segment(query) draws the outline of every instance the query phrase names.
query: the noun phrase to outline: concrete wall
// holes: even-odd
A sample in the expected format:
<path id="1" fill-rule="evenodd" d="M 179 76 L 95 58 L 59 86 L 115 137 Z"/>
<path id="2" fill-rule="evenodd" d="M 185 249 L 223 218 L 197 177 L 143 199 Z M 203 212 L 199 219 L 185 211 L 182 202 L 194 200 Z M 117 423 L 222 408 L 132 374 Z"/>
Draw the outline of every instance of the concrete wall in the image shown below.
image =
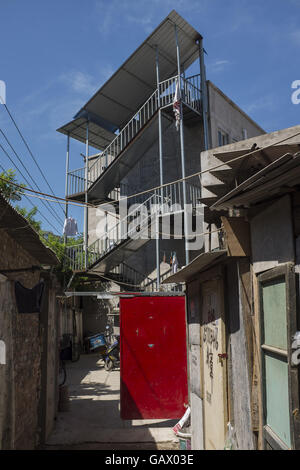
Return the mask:
<path id="1" fill-rule="evenodd" d="M 219 146 L 218 137 L 218 129 L 229 135 L 229 143 L 236 141 L 240 141 L 245 139 L 243 132 L 244 128 L 247 133 L 247 139 L 264 133 L 264 130 L 257 124 L 219 89 L 211 82 L 207 81 L 208 91 L 210 123 L 210 147 L 214 148 Z"/>
<path id="2" fill-rule="evenodd" d="M 252 218 L 250 223 L 251 231 L 252 259 L 253 267 L 253 271 L 257 274 L 285 263 L 295 260 L 294 238 L 292 222 L 291 203 L 290 196 L 287 195 L 267 207 Z M 282 242 L 284 239 L 284 245 Z"/>
<path id="3" fill-rule="evenodd" d="M 217 157 L 218 153 L 235 151 L 236 150 L 243 150 L 248 151 L 255 143 L 259 147 L 264 147 L 276 144 L 277 142 L 299 133 L 299 135 L 292 137 L 284 143 L 293 144 L 300 144 L 300 125 L 266 134 L 260 135 L 235 143 L 230 144 L 222 147 L 211 148 L 210 150 L 201 152 L 201 170 L 209 170 L 221 164 L 221 162 Z M 220 185 L 221 181 L 214 176 L 209 172 L 205 172 L 202 176 L 202 182 L 203 186 L 215 184 Z M 218 233 L 212 233 L 211 237 L 205 235 L 205 251 L 209 251 L 209 238 L 211 238 L 211 250 L 219 247 Z M 203 197 L 210 197 L 215 195 L 204 187 L 203 187 L 202 192 Z M 215 224 L 212 224 L 209 230 L 213 231 L 218 228 Z M 203 231 L 208 231 L 208 224 L 204 222 Z M 230 169 L 226 164 L 220 169 Z M 224 184 L 224 194 L 229 191 Z"/>

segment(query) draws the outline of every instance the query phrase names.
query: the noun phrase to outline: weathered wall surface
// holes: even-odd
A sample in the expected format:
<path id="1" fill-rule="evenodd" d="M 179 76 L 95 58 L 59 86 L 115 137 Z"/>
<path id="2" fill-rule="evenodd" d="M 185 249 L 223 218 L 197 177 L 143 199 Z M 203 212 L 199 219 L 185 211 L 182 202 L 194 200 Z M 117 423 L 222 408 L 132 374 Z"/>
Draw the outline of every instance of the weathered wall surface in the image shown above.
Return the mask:
<path id="1" fill-rule="evenodd" d="M 265 131 L 257 124 L 219 89 L 208 80 L 208 94 L 209 102 L 210 124 L 210 132 L 211 148 L 218 147 L 218 130 L 221 130 L 229 135 L 229 143 L 236 141 L 244 140 L 243 129 L 247 130 L 247 138 L 251 138 L 261 134 Z"/>
<path id="2" fill-rule="evenodd" d="M 245 306 L 242 301 L 242 291 L 243 287 L 242 282 L 239 263 L 231 263 L 227 268 L 227 284 L 226 289 L 227 311 L 227 326 L 229 335 L 228 342 L 230 350 L 229 353 L 229 395 L 231 414 L 230 419 L 235 431 L 238 447 L 241 450 L 254 450 L 254 445 L 251 418 L 251 397 L 250 393 L 251 387 L 251 383 L 249 371 L 249 356 L 247 346 L 247 336 L 245 322 L 246 311 Z"/>
<path id="3" fill-rule="evenodd" d="M 291 202 L 290 197 L 287 195 L 268 207 L 252 218 L 250 223 L 251 231 L 252 257 L 253 269 L 256 274 L 275 267 L 283 263 L 294 261 L 295 257 L 293 228 L 292 225 Z M 282 242 L 284 239 L 284 245 Z"/>
<path id="4" fill-rule="evenodd" d="M 198 281 L 194 281 L 188 285 L 187 299 L 188 342 L 189 382 L 189 391 L 192 419 L 191 417 L 192 440 L 192 450 L 203 450 L 203 408 L 201 392 L 201 388 L 200 343 L 200 318 L 201 306 L 200 285 Z"/>
<path id="5" fill-rule="evenodd" d="M 12 316 L 14 312 L 14 304 L 12 299 L 12 295 L 10 283 L 5 281 L 0 283 L 0 339 L 5 342 L 6 348 L 6 364 L 0 364 L 0 446 L 0 450 L 5 450 L 13 448 L 14 436 L 14 410 L 15 406 L 14 393 L 14 381 L 13 358 L 12 325 Z"/>
<path id="6" fill-rule="evenodd" d="M 38 409 L 40 397 L 41 377 L 41 334 L 38 314 L 19 314 L 15 312 L 13 320 L 13 351 L 15 399 L 15 436 L 14 449 L 33 449 L 38 443 Z"/>
<path id="7" fill-rule="evenodd" d="M 45 332 L 38 313 L 18 314 L 14 291 L 14 281 L 18 280 L 27 288 L 33 288 L 40 280 L 40 271 L 28 272 L 8 273 L 6 281 L 0 283 L 0 339 L 5 342 L 7 350 L 6 365 L 0 365 L 0 449 L 34 449 L 38 444 L 41 436 L 40 421 L 41 390 L 43 374 L 48 370 L 42 368 L 42 361 L 43 341 L 47 350 L 46 363 L 49 359 L 50 367 L 45 378 L 45 383 L 48 390 L 49 416 L 54 417 L 54 400 L 55 388 L 54 383 L 56 372 L 55 354 L 56 350 L 55 291 L 51 292 L 50 303 L 47 307 L 49 313 L 49 343 L 45 341 Z M 0 260 L 0 269 L 8 269 L 29 268 L 34 265 L 36 266 L 40 263 L 28 253 L 3 231 L 0 231 L 0 242 L 4 255 Z M 51 428 L 49 419 L 47 429 Z M 45 298 L 46 305 L 49 299 Z"/>

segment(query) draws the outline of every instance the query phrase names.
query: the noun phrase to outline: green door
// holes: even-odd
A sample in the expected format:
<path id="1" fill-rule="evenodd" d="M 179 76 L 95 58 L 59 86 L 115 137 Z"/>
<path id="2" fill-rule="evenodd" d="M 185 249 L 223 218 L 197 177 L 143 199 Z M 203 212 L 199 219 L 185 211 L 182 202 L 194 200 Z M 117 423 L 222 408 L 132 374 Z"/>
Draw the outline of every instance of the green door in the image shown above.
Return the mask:
<path id="1" fill-rule="evenodd" d="M 291 288 L 293 284 L 294 276 L 291 265 L 285 266 L 273 269 L 259 276 L 260 290 L 261 320 L 261 346 L 262 368 L 263 417 L 265 447 L 270 449 L 289 449 L 294 448 L 293 437 L 290 368 L 290 335 L 296 331 L 296 307 L 294 303 L 294 293 Z"/>

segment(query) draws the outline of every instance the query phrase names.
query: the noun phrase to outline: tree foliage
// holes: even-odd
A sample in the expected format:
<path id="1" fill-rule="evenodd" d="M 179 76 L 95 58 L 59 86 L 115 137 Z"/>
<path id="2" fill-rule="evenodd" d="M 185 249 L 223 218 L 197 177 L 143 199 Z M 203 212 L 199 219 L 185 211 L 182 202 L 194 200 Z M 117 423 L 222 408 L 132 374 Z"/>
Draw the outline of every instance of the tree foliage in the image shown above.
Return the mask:
<path id="1" fill-rule="evenodd" d="M 78 245 L 83 243 L 83 237 L 74 238 L 68 237 L 66 245 L 62 236 L 56 235 L 49 231 L 44 231 L 42 228 L 42 222 L 36 219 L 38 209 L 36 206 L 29 210 L 16 204 L 15 208 L 28 222 L 36 231 L 39 234 L 41 241 L 55 253 L 59 261 L 59 265 L 54 267 L 54 271 L 62 285 L 65 286 L 68 282 L 72 275 L 72 271 L 69 266 L 66 256 L 66 246 L 71 246 Z M 10 169 L 5 172 L 0 173 L 0 193 L 8 200 L 12 201 L 19 200 L 23 193 L 26 186 L 20 183 L 21 189 L 16 187 L 13 183 L 19 184 L 16 179 L 14 170 Z M 86 278 L 78 278 L 77 284 Z"/>
<path id="2" fill-rule="evenodd" d="M 20 200 L 25 188 L 26 188 L 26 185 L 22 184 L 20 184 L 21 188 L 17 188 L 14 184 L 18 184 L 16 178 L 15 174 L 15 170 L 11 169 L 6 170 L 8 171 L 2 172 L 0 174 L 0 193 L 7 199 L 11 201 Z"/>

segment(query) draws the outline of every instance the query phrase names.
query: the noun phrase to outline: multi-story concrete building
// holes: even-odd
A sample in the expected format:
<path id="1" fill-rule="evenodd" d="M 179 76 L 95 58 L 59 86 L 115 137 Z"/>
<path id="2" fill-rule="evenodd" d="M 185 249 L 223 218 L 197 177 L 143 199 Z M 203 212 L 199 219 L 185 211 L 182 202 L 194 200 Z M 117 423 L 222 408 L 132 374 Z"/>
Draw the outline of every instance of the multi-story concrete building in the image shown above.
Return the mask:
<path id="1" fill-rule="evenodd" d="M 139 290 L 162 290 L 161 280 L 178 266 L 185 265 L 203 249 L 203 238 L 200 234 L 202 227 L 202 190 L 200 176 L 189 177 L 200 171 L 200 152 L 209 148 L 260 135 L 265 132 L 214 85 L 206 79 L 202 35 L 173 10 L 139 47 L 81 109 L 71 121 L 59 129 L 68 139 L 66 183 L 66 198 L 90 204 L 85 208 L 84 227 L 84 244 L 70 249 L 68 253 L 74 271 L 88 273 L 101 279 L 115 281 L 122 289 Z M 85 144 L 85 167 L 75 170 L 69 168 L 69 144 L 71 137 Z M 171 235 L 166 232 L 170 221 Z M 193 221 L 194 236 L 189 226 Z M 97 150 L 91 153 L 90 146 Z M 170 258 L 175 262 L 170 267 Z M 175 229 L 179 236 L 174 238 Z M 200 217 L 201 224 L 196 225 Z"/>

